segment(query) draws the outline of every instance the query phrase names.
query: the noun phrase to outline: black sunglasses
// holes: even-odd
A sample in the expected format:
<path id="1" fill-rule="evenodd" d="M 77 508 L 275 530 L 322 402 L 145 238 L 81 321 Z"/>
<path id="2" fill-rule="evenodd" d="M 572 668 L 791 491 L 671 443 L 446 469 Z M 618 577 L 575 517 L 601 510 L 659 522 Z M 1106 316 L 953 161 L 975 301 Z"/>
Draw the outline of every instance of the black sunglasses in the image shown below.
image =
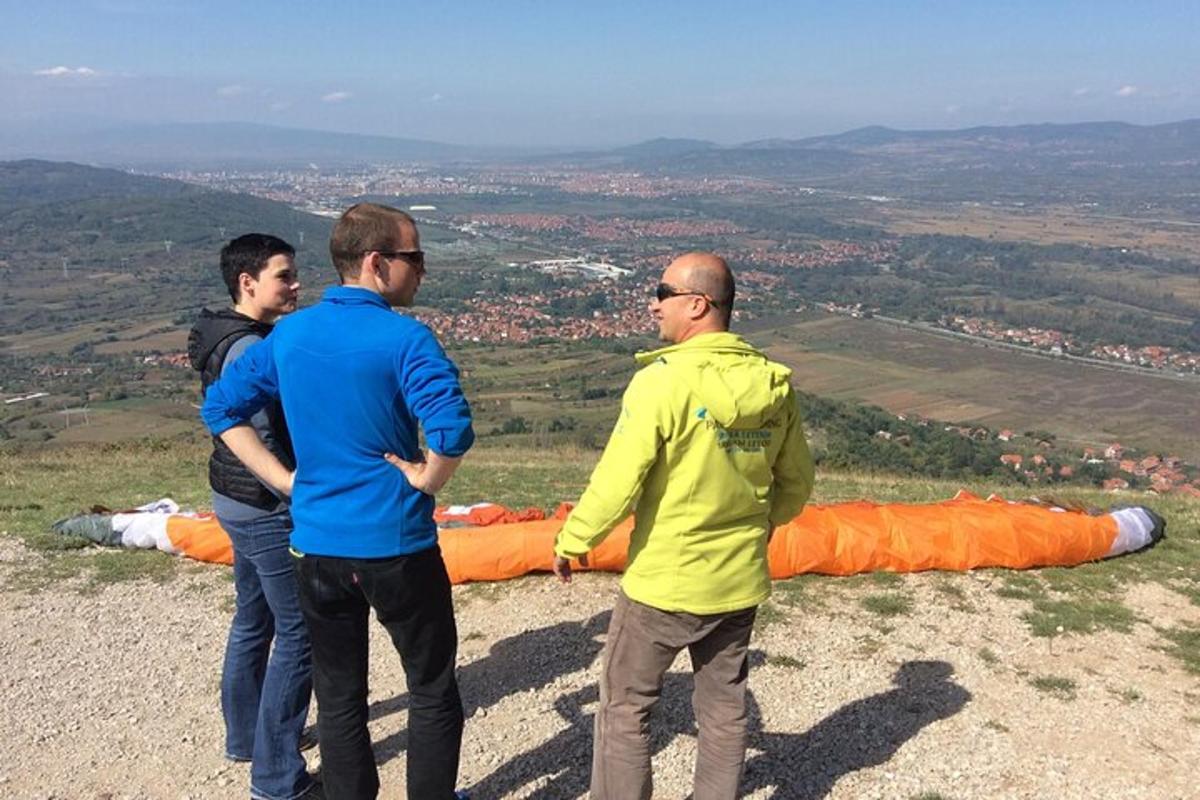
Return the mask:
<path id="1" fill-rule="evenodd" d="M 397 251 L 376 251 L 381 256 L 388 259 L 395 258 L 401 258 L 410 263 L 419 273 L 425 273 L 425 255 L 424 250 L 419 250 Z"/>
<path id="2" fill-rule="evenodd" d="M 660 282 L 656 287 L 654 295 L 658 302 L 663 302 L 667 299 L 678 296 L 698 296 L 702 297 L 711 305 L 715 307 L 720 307 L 721 303 L 715 300 L 710 296 L 705 293 L 692 290 L 677 288 L 665 283 Z"/>

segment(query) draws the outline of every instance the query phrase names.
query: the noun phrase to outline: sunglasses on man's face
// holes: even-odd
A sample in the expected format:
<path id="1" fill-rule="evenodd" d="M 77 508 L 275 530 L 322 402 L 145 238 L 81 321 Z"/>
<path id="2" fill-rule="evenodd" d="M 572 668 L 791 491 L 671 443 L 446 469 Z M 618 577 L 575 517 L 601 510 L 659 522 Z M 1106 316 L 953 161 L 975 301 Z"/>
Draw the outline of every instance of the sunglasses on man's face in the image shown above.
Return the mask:
<path id="1" fill-rule="evenodd" d="M 702 297 L 711 305 L 718 308 L 721 304 L 705 293 L 692 290 L 678 288 L 665 283 L 659 283 L 655 290 L 655 297 L 660 303 L 670 298 L 680 296 L 698 296 Z"/>
<path id="2" fill-rule="evenodd" d="M 409 263 L 420 274 L 425 274 L 425 255 L 424 250 L 419 250 L 399 251 L 377 251 L 379 255 L 387 259 L 400 258 Z"/>

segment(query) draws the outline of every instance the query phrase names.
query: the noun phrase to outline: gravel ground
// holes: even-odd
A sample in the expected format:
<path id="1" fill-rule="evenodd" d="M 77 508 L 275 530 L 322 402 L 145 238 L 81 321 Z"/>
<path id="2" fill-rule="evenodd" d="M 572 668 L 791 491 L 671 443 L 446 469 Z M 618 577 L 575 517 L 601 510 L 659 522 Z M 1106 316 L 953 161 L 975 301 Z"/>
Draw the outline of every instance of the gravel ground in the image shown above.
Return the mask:
<path id="1" fill-rule="evenodd" d="M 851 590 L 832 579 L 810 583 L 809 595 L 824 600 L 819 606 L 787 608 L 765 615 L 753 643 L 751 734 L 744 788 L 750 798 L 1196 798 L 1195 766 L 1200 756 L 1200 682 L 1160 649 L 1164 643 L 1147 622 L 1138 623 L 1132 633 L 1034 639 L 1020 618 L 1026 603 L 997 597 L 991 574 L 906 576 L 893 588 L 915 599 L 912 613 L 884 620 L 858 607 L 863 588 Z M 3 590 L 0 601 L 0 798 L 113 800 L 120 798 L 246 798 L 249 768 L 223 761 L 217 678 L 234 589 L 223 568 L 195 566 L 168 583 L 121 583 L 84 595 L 68 584 L 35 593 Z M 564 799 L 585 797 L 600 651 L 616 584 L 615 575 L 581 575 L 567 588 L 547 577 L 455 588 L 460 630 L 460 677 L 467 714 L 460 783 L 479 800 L 507 797 Z M 371 676 L 372 730 L 385 798 L 402 798 L 406 744 L 406 699 L 399 661 L 379 626 L 373 626 Z M 654 733 L 656 797 L 686 798 L 696 748 L 685 657 L 668 676 Z M 1166 589 L 1150 584 L 1131 588 L 1124 602 L 1156 625 L 1200 621 L 1200 609 Z M 6 537 L 0 537 L 0 576 L 43 558 Z M 1037 677 L 1069 678 L 1077 685 L 1073 699 L 1058 698 L 1031 685 Z"/>

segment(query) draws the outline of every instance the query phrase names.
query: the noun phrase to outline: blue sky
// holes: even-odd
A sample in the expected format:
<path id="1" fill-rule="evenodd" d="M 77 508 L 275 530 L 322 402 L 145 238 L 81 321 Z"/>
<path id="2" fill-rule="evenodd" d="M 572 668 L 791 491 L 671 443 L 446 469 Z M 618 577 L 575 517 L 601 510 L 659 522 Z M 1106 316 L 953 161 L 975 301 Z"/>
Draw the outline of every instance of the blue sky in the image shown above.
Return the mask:
<path id="1" fill-rule="evenodd" d="M 874 124 L 905 128 L 952 128 L 983 124 L 1109 120 L 1156 123 L 1200 116 L 1200 2 L 1054 2 L 854 2 L 585 2 L 518 0 L 424 2 L 333 2 L 100 0 L 33 3 L 0 0 L 0 125 L 71 117 L 97 121 L 245 121 L 476 144 L 573 145 L 625 144 L 658 136 L 697 137 L 728 143 L 771 137 L 800 137 Z"/>

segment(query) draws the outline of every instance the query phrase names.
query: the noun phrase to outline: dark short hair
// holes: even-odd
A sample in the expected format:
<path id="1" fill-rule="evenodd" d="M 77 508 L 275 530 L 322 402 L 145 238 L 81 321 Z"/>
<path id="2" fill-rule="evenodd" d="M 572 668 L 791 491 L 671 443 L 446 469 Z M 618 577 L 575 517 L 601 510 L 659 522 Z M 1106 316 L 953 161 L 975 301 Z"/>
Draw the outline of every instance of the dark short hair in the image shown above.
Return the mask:
<path id="1" fill-rule="evenodd" d="M 239 276 L 244 272 L 256 280 L 270 258 L 277 255 L 295 256 L 295 249 L 287 242 L 275 236 L 259 233 L 250 233 L 235 238 L 226 244 L 220 252 L 220 264 L 222 277 L 233 301 L 237 303 L 240 299 Z"/>
<path id="2" fill-rule="evenodd" d="M 371 203 L 360 203 L 352 206 L 345 211 L 334 226 L 330 240 L 330 256 L 342 280 L 357 278 L 360 270 L 362 256 L 368 252 L 393 250 L 400 246 L 396 232 L 398 223 L 405 222 L 415 227 L 415 223 L 411 216 L 404 211 L 389 206 Z"/>

